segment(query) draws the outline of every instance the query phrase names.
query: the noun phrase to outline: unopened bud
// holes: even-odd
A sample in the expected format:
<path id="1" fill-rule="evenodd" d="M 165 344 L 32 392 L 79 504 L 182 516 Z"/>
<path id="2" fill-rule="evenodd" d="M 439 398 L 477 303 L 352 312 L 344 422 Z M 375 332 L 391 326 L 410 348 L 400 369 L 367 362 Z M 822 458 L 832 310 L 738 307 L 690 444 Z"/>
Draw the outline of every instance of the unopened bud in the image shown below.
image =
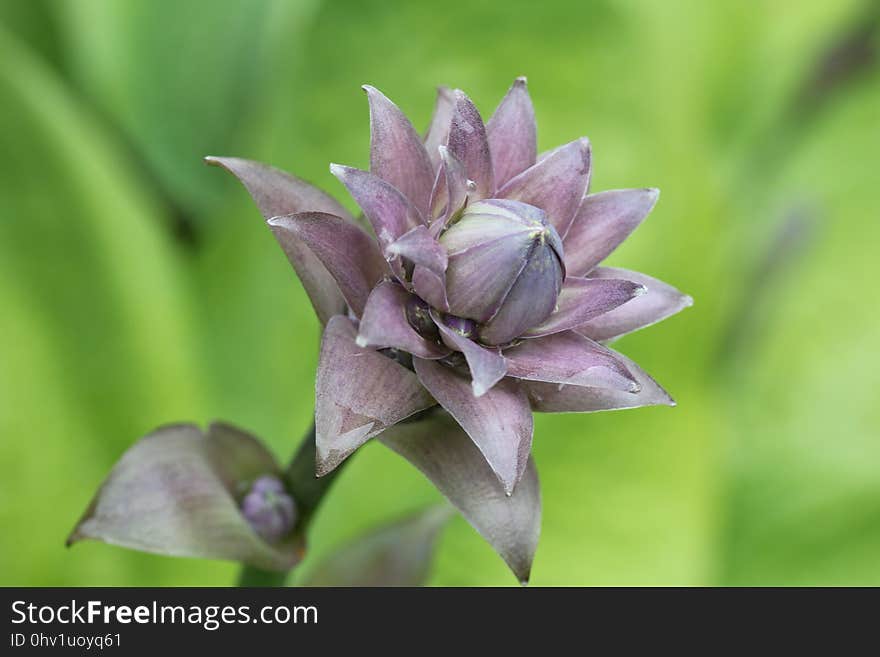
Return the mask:
<path id="1" fill-rule="evenodd" d="M 277 477 L 270 475 L 263 475 L 254 481 L 250 489 L 241 502 L 241 509 L 242 513 L 256 533 L 269 542 L 276 542 L 289 533 L 295 524 L 296 516 L 295 502 L 285 489 L 283 484 Z"/>

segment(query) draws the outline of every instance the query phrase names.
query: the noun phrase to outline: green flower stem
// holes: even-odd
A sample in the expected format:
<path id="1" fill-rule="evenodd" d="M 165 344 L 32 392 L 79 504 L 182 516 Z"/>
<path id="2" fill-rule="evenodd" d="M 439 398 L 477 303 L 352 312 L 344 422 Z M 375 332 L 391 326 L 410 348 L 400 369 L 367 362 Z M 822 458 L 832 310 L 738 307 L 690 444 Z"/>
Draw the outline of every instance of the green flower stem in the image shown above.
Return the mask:
<path id="1" fill-rule="evenodd" d="M 320 478 L 315 476 L 315 460 L 316 456 L 315 435 L 315 427 L 313 423 L 284 474 L 286 484 L 297 505 L 298 520 L 294 531 L 304 534 L 315 512 L 328 491 L 349 460 L 344 460 L 335 470 Z M 242 587 L 255 586 L 265 587 L 272 586 L 283 586 L 290 571 L 279 572 L 263 570 L 249 566 L 243 566 L 239 576 L 238 585 Z"/>

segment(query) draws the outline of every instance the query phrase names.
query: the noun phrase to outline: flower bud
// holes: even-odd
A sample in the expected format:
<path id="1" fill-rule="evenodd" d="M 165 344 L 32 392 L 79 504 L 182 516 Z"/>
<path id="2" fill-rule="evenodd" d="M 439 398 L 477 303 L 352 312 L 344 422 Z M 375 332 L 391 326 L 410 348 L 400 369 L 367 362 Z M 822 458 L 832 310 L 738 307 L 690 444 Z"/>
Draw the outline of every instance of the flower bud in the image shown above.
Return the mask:
<path id="1" fill-rule="evenodd" d="M 283 484 L 277 477 L 270 475 L 265 475 L 256 479 L 242 501 L 241 506 L 242 513 L 256 533 L 269 542 L 276 542 L 285 536 L 293 528 L 296 518 L 296 512 L 294 500 L 286 491 Z"/>
<path id="2" fill-rule="evenodd" d="M 564 276 L 562 242 L 557 232 L 539 208 L 518 201 L 491 199 L 471 204 L 458 220 L 441 235 L 440 242 L 447 251 L 449 260 L 446 275 L 447 296 L 451 315 L 474 320 L 479 325 L 478 336 L 481 342 L 492 345 L 506 344 L 548 317 L 554 309 Z"/>

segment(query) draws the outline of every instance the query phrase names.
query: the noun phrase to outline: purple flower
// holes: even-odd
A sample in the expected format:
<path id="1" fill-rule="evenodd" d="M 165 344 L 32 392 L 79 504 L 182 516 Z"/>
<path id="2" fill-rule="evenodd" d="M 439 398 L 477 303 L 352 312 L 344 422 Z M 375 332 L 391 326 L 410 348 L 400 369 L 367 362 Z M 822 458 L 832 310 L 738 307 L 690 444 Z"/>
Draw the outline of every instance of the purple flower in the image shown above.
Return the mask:
<path id="1" fill-rule="evenodd" d="M 532 412 L 583 412 L 675 403 L 640 367 L 602 343 L 666 318 L 691 304 L 691 298 L 644 274 L 599 265 L 641 223 L 659 198 L 657 189 L 627 189 L 588 194 L 592 160 L 590 143 L 584 137 L 537 156 L 534 113 L 524 78 L 518 78 L 486 124 L 465 93 L 440 89 L 432 124 L 423 140 L 397 106 L 373 87 L 366 86 L 371 118 L 370 172 L 335 164 L 330 167 L 363 211 L 368 230 L 331 197 L 295 177 L 257 163 L 234 158 L 207 158 L 237 176 L 250 192 L 295 269 L 325 327 L 316 384 L 317 474 L 327 474 L 368 439 L 377 436 L 420 468 L 494 546 L 521 579 L 526 579 L 537 539 L 540 511 L 537 479 L 529 457 L 533 431 Z M 437 404 L 448 413 L 434 413 L 429 423 L 394 425 Z"/>

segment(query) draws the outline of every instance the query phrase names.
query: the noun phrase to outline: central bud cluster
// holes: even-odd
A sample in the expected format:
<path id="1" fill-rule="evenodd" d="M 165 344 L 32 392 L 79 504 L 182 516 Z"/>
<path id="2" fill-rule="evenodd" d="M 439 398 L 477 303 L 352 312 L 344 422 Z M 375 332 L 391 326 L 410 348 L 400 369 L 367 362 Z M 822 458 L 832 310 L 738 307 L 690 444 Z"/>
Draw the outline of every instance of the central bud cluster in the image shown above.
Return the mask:
<path id="1" fill-rule="evenodd" d="M 473 203 L 438 238 L 447 253 L 446 290 L 449 309 L 444 319 L 449 326 L 463 335 L 492 346 L 505 345 L 547 318 L 554 310 L 564 277 L 562 240 L 541 209 L 518 201 L 491 199 Z"/>

